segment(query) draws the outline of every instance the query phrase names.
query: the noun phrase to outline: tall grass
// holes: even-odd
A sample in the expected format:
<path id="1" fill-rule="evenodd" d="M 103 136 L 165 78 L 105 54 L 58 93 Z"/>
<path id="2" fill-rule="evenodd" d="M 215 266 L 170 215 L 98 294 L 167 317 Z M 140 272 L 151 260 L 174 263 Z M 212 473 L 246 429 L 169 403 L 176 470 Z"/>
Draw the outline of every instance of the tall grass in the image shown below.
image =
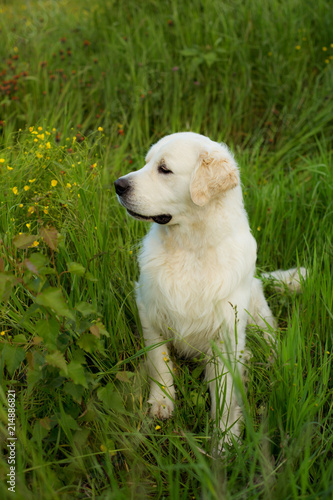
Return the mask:
<path id="1" fill-rule="evenodd" d="M 175 2 L 59 1 L 3 2 L 0 8 L 0 162 L 0 230 L 1 244 L 0 267 L 0 369 L 1 387 L 0 432 L 4 453 L 0 456 L 1 498 L 11 498 L 7 488 L 7 390 L 16 389 L 16 498 L 71 498 L 209 498 L 256 499 L 331 498 L 333 479 L 332 442 L 332 188 L 332 12 L 328 1 L 221 2 L 213 0 Z M 111 182 L 120 175 L 141 166 L 149 145 L 164 134 L 189 129 L 229 143 L 241 167 L 244 196 L 252 230 L 258 242 L 258 271 L 306 264 L 310 274 L 301 297 L 266 289 L 279 324 L 276 362 L 258 330 L 249 329 L 248 345 L 253 355 L 248 365 L 247 395 L 243 394 L 244 436 L 219 459 L 211 457 L 212 422 L 209 415 L 209 398 L 200 359 L 190 362 L 176 359 L 177 412 L 168 422 L 152 421 L 147 415 L 147 377 L 139 322 L 133 291 L 137 276 L 136 251 L 148 225 L 128 218 L 115 199 Z"/>

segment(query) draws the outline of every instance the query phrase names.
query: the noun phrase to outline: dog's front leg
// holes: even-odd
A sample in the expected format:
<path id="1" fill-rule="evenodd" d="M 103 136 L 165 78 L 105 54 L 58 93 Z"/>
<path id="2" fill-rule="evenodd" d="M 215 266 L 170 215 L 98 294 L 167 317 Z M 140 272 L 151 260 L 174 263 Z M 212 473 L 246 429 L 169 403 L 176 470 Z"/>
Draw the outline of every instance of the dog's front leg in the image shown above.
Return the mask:
<path id="1" fill-rule="evenodd" d="M 175 391 L 173 381 L 173 364 L 170 358 L 168 349 L 165 343 L 161 344 L 164 339 L 156 329 L 152 327 L 147 319 L 143 306 L 138 304 L 139 311 L 142 327 L 145 345 L 148 348 L 147 353 L 147 362 L 150 381 L 150 393 L 148 401 L 151 405 L 150 413 L 152 417 L 156 417 L 160 419 L 165 419 L 170 417 L 174 409 Z"/>

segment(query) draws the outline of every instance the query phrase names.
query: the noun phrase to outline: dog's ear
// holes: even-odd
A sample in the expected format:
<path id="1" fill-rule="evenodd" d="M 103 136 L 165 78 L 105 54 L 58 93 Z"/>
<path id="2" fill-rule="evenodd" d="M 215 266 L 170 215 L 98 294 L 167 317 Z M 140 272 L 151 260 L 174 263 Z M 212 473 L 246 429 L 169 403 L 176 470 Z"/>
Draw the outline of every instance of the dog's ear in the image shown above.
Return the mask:
<path id="1" fill-rule="evenodd" d="M 192 200 L 196 205 L 203 206 L 211 199 L 226 191 L 236 187 L 239 183 L 239 175 L 236 163 L 230 152 L 216 150 L 210 153 L 206 152 L 200 155 L 198 165 L 193 174 L 190 188 L 190 192 Z"/>

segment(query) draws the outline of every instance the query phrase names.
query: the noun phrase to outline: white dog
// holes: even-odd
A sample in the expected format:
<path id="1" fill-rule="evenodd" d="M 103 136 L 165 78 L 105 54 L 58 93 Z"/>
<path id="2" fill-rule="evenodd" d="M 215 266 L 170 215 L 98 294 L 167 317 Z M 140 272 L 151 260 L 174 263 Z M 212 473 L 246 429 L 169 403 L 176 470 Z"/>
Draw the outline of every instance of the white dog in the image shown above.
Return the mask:
<path id="1" fill-rule="evenodd" d="M 150 393 L 151 415 L 162 419 L 170 417 L 174 409 L 175 393 L 173 378 L 173 367 L 166 341 L 171 340 L 177 351 L 186 356 L 198 356 L 198 352 L 207 354 L 206 377 L 210 387 L 212 417 L 219 415 L 219 426 L 229 444 L 231 433 L 238 437 L 240 413 L 233 382 L 236 372 L 241 373 L 240 353 L 245 350 L 247 321 L 255 322 L 269 334 L 275 327 L 275 320 L 264 296 L 261 281 L 254 277 L 256 261 L 256 242 L 250 231 L 247 214 L 244 208 L 239 172 L 235 159 L 226 145 L 217 143 L 202 135 L 186 132 L 166 136 L 151 148 L 146 157 L 146 165 L 140 170 L 119 178 L 115 183 L 118 199 L 132 217 L 154 223 L 145 238 L 139 258 L 140 276 L 136 291 L 137 301 L 147 353 L 151 387 Z M 296 291 L 300 290 L 299 274 L 305 276 L 305 268 L 277 272 L 269 274 Z"/>

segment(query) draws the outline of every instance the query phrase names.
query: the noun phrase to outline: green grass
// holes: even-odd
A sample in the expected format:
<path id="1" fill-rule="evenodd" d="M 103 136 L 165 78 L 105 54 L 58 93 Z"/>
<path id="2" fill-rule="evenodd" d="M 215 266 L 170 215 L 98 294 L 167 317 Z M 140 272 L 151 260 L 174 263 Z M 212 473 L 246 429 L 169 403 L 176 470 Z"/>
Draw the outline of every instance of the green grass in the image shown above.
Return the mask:
<path id="1" fill-rule="evenodd" d="M 1 498 L 12 498 L 7 489 L 8 459 L 7 390 L 16 390 L 16 499 L 92 498 L 117 499 L 139 498 L 208 499 L 330 499 L 333 491 L 332 356 L 333 295 L 332 288 L 333 184 L 332 161 L 333 110 L 331 101 L 333 52 L 332 11 L 329 1 L 172 1 L 23 1 L 3 2 L 0 8 L 0 161 L 0 299 L 0 372 Z M 267 287 L 270 304 L 279 321 L 276 363 L 270 363 L 270 351 L 258 330 L 249 330 L 248 345 L 253 354 L 248 369 L 247 395 L 243 393 L 244 435 L 221 459 L 210 459 L 213 424 L 209 415 L 209 398 L 200 363 L 176 359 L 177 408 L 173 418 L 165 422 L 152 421 L 147 414 L 148 385 L 138 316 L 133 290 L 138 271 L 135 256 L 148 225 L 128 218 L 115 199 L 112 183 L 119 175 L 141 167 L 148 147 L 164 134 L 186 130 L 198 131 L 232 146 L 241 168 L 244 196 L 252 230 L 258 242 L 258 269 L 267 270 L 305 264 L 310 272 L 302 295 L 278 294 Z"/>

